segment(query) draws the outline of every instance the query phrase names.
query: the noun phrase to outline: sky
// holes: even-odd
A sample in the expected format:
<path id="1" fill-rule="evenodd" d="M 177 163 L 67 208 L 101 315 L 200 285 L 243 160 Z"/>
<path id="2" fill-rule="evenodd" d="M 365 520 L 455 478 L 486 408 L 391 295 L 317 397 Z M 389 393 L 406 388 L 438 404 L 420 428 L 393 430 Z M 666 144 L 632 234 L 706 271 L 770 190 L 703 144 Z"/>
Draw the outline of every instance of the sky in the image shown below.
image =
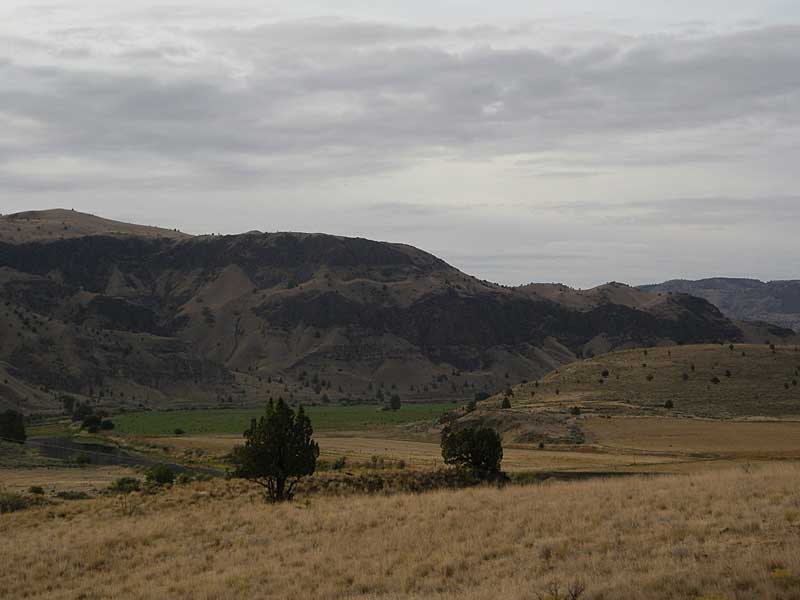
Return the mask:
<path id="1" fill-rule="evenodd" d="M 582 289 L 614 280 L 637 284 L 680 278 L 739 276 L 773 279 L 796 279 L 800 214 L 800 3 L 793 0 L 508 1 L 446 0 L 228 1 L 4 0 L 0 3 L 0 213 L 60 207 L 196 233 L 236 233 L 246 231 L 314 231 L 413 244 L 478 277 L 508 284 L 559 281 Z"/>

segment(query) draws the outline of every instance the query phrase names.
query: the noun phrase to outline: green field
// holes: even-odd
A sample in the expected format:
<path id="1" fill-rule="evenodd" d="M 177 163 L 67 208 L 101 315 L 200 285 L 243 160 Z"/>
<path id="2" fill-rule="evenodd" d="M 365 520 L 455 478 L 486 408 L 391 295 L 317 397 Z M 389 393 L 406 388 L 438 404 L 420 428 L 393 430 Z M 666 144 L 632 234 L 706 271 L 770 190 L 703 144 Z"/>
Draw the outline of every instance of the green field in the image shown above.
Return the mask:
<path id="1" fill-rule="evenodd" d="M 181 429 L 188 435 L 221 434 L 240 434 L 249 426 L 251 419 L 263 415 L 263 409 L 217 409 L 199 410 L 158 411 L 118 415 L 113 418 L 116 426 L 115 433 L 129 435 L 149 436 L 172 435 L 176 429 Z M 407 423 L 436 419 L 457 405 L 449 403 L 406 404 L 396 411 L 381 411 L 377 405 L 329 406 L 310 406 L 305 409 L 311 420 L 315 431 L 349 431 L 384 428 Z"/>

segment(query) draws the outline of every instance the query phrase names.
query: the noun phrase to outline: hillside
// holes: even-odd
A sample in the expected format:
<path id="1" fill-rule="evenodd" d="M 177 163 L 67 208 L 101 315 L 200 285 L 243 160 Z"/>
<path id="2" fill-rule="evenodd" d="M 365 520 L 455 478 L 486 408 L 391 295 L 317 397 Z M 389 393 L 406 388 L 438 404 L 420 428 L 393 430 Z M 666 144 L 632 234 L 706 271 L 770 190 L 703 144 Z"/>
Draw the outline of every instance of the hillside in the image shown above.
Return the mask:
<path id="1" fill-rule="evenodd" d="M 720 419 L 736 419 L 752 417 L 800 417 L 800 351 L 797 346 L 775 346 L 748 344 L 721 345 L 716 344 L 616 351 L 602 356 L 565 365 L 539 379 L 514 386 L 484 402 L 473 418 L 501 418 L 506 427 L 522 427 L 534 417 L 580 426 L 580 420 L 586 417 L 645 416 L 674 417 L 702 417 Z M 498 409 L 505 397 L 511 399 L 512 409 Z M 581 419 L 574 418 L 575 408 L 579 409 Z"/>
<path id="2" fill-rule="evenodd" d="M 52 209 L 40 211 L 29 211 L 5 215 L 0 215 L 0 242 L 19 244 L 37 241 L 48 241 L 68 239 L 90 235 L 123 236 L 133 236 L 149 238 L 160 238 L 183 239 L 191 237 L 176 230 L 125 223 L 106 219 L 93 215 L 65 209 Z"/>
<path id="3" fill-rule="evenodd" d="M 641 290 L 650 293 L 685 293 L 704 298 L 718 307 L 727 315 L 734 319 L 766 322 L 800 331 L 800 280 L 762 282 L 756 279 L 712 278 L 695 281 L 685 280 L 674 280 L 659 284 L 640 286 Z"/>
<path id="4" fill-rule="evenodd" d="M 252 405 L 278 395 L 311 403 L 345 399 L 374 402 L 398 393 L 404 401 L 469 398 L 478 390 L 495 391 L 513 383 L 542 375 L 579 357 L 629 347 L 749 339 L 754 332 L 745 332 L 706 301 L 686 295 L 648 295 L 618 283 L 596 289 L 581 302 L 561 300 L 528 288 L 508 288 L 474 279 L 429 254 L 406 245 L 318 234 L 276 233 L 197 237 L 142 235 L 131 225 L 126 235 L 89 235 L 46 241 L 0 244 L 0 404 L 37 412 L 58 411 L 62 392 L 107 408 L 128 409 L 206 405 Z"/>

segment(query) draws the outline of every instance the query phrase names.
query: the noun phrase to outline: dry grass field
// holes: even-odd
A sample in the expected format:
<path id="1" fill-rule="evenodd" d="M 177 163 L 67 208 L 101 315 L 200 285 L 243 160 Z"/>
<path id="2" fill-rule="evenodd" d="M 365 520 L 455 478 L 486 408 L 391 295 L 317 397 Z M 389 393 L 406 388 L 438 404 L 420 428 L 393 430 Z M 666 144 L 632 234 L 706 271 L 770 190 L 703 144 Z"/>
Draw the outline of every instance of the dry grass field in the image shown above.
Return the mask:
<path id="1" fill-rule="evenodd" d="M 46 492 L 77 491 L 93 493 L 106 489 L 112 482 L 121 477 L 132 476 L 140 476 L 132 469 L 114 466 L 94 466 L 81 468 L 36 468 L 6 469 L 0 468 L 0 487 L 16 492 L 22 492 L 33 486 L 41 486 Z"/>
<path id="2" fill-rule="evenodd" d="M 634 469 L 643 472 L 649 466 L 685 461 L 685 456 L 666 456 L 645 451 L 606 449 L 600 451 L 590 447 L 582 448 L 540 449 L 531 445 L 514 444 L 504 447 L 503 469 L 509 472 L 566 471 L 609 471 Z M 443 466 L 440 443 L 434 441 L 409 439 L 395 439 L 390 432 L 354 432 L 350 434 L 318 435 L 314 438 L 320 445 L 320 458 L 329 462 L 344 456 L 349 464 L 369 464 L 374 456 L 394 463 L 401 461 L 410 467 L 428 469 Z M 182 436 L 176 437 L 142 438 L 138 441 L 152 447 L 169 448 L 168 455 L 176 459 L 184 460 L 201 458 L 214 462 L 221 462 L 234 446 L 242 443 L 242 436 Z"/>
<path id="3" fill-rule="evenodd" d="M 588 433 L 589 442 L 598 444 L 608 452 L 635 449 L 640 452 L 667 453 L 689 456 L 705 455 L 746 460 L 784 459 L 800 459 L 800 422 L 724 421 L 659 417 L 619 417 L 614 419 L 589 418 L 582 420 L 582 429 Z"/>
<path id="4" fill-rule="evenodd" d="M 695 475 L 547 483 L 534 486 L 443 491 L 418 495 L 323 497 L 277 506 L 265 505 L 247 483 L 216 481 L 179 486 L 155 495 L 80 501 L 0 516 L 0 595 L 5 598 L 129 598 L 148 599 L 303 598 L 336 599 L 399 598 L 533 600 L 559 588 L 562 594 L 579 581 L 585 588 L 584 599 L 800 599 L 800 465 L 771 465 Z"/>

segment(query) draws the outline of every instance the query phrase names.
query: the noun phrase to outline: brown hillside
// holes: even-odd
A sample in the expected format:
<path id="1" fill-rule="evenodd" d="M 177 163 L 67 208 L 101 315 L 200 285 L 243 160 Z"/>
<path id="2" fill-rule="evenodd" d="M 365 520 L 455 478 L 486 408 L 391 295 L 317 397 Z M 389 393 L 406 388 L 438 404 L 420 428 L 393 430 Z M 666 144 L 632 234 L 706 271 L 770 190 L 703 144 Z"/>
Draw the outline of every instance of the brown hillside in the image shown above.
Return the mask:
<path id="1" fill-rule="evenodd" d="M 348 400 L 383 402 L 396 393 L 405 401 L 470 398 L 478 391 L 494 392 L 510 384 L 540 376 L 579 357 L 622 348 L 720 340 L 746 341 L 744 332 L 709 303 L 687 295 L 652 296 L 617 283 L 587 292 L 580 302 L 554 299 L 525 288 L 508 288 L 477 280 L 431 255 L 410 246 L 320 234 L 276 233 L 186 238 L 174 232 L 172 236 L 140 235 L 134 225 L 130 235 L 106 235 L 97 227 L 88 235 L 59 240 L 0 244 L 0 404 L 30 411 L 57 411 L 64 392 L 109 408 L 255 404 L 276 396 L 309 402 Z"/>

